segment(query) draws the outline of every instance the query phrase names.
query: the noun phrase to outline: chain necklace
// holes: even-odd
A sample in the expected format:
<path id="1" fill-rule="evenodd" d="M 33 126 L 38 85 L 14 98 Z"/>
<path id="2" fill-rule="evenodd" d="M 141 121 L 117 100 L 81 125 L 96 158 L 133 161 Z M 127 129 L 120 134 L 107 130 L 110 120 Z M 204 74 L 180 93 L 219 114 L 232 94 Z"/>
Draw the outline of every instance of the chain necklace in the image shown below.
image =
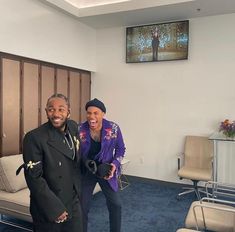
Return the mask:
<path id="1" fill-rule="evenodd" d="M 73 150 L 73 158 L 72 156 L 73 160 L 75 156 L 75 149 L 73 140 L 69 132 L 64 136 L 67 146 L 68 144 L 69 149 L 72 150 Z M 69 137 L 70 142 L 69 142 L 67 137 L 65 136 L 68 135 Z M 70 144 L 71 141 L 71 146 Z"/>
<path id="2" fill-rule="evenodd" d="M 70 150 L 74 149 L 74 146 L 72 138 L 70 134 L 71 133 L 67 133 L 68 137 L 69 135 L 69 139 L 71 142 L 71 146 L 70 144 L 66 136 L 66 134 L 64 137 L 67 144 Z"/>

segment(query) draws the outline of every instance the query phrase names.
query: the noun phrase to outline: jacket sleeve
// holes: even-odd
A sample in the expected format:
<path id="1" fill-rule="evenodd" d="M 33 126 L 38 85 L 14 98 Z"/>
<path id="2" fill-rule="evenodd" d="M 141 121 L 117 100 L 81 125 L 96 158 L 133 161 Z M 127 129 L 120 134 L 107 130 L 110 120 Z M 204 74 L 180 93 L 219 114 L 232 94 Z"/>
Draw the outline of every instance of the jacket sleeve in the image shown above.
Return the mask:
<path id="1" fill-rule="evenodd" d="M 47 182 L 43 176 L 43 152 L 42 145 L 37 141 L 41 139 L 36 137 L 33 133 L 29 133 L 25 135 L 23 143 L 23 156 L 24 162 L 26 166 L 25 171 L 25 177 L 29 190 L 30 188 L 31 197 L 32 201 L 36 201 L 36 203 L 39 208 L 39 210 L 48 221 L 55 221 L 66 209 L 60 199 L 52 192 L 47 183 Z"/>
<path id="2" fill-rule="evenodd" d="M 125 152 L 126 149 L 125 146 L 122 134 L 120 128 L 118 127 L 116 142 L 115 147 L 114 159 L 113 159 L 112 163 L 116 166 L 117 170 L 119 170 L 121 165 L 121 160 L 123 159 Z"/>

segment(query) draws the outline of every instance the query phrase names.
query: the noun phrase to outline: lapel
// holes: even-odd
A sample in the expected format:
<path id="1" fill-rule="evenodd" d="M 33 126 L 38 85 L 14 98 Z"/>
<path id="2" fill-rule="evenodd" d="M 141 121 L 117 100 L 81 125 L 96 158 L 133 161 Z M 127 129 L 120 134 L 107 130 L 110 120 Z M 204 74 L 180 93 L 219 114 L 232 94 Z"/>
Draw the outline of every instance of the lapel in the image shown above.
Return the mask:
<path id="1" fill-rule="evenodd" d="M 70 120 L 68 120 L 68 125 L 67 123 L 68 129 L 69 130 L 74 146 L 75 146 L 75 150 L 76 154 L 78 154 L 79 148 L 78 130 L 78 125 L 76 124 L 74 124 L 75 122 L 74 121 Z M 73 122 L 74 122 L 74 123 L 71 123 Z"/>
<path id="2" fill-rule="evenodd" d="M 65 156 L 70 159 L 72 159 L 73 153 L 73 151 L 69 149 L 62 135 L 56 129 L 52 127 L 50 127 L 48 132 L 49 136 L 47 143 L 52 147 Z M 72 134 L 71 135 L 73 138 Z"/>

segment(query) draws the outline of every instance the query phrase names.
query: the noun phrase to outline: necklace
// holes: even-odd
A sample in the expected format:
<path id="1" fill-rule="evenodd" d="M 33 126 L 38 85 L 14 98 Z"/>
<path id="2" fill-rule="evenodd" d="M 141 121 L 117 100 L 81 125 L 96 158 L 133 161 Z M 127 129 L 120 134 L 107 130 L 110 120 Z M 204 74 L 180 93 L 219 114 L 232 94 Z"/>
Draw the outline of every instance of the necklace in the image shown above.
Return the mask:
<path id="1" fill-rule="evenodd" d="M 70 150 L 74 149 L 74 144 L 71 136 L 70 133 L 67 133 L 64 137 L 67 144 Z M 68 135 L 70 142 L 68 140 L 67 135 Z"/>
<path id="2" fill-rule="evenodd" d="M 73 140 L 69 132 L 67 133 L 66 133 L 64 137 L 67 144 L 69 148 L 69 149 L 73 151 L 72 159 L 74 160 L 75 156 L 75 149 Z M 68 135 L 68 139 L 67 137 Z"/>

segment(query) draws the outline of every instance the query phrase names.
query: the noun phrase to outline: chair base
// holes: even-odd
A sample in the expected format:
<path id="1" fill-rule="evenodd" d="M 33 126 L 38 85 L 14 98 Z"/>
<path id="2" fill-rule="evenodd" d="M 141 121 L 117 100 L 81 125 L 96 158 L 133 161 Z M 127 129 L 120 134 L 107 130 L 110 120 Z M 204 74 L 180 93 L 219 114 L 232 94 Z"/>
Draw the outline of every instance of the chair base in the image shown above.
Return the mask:
<path id="1" fill-rule="evenodd" d="M 201 198 L 200 192 L 201 193 L 202 193 L 206 195 L 209 194 L 201 188 L 198 188 L 196 189 L 192 187 L 193 188 L 188 187 L 184 187 L 182 188 L 186 190 L 182 192 L 177 195 L 177 199 L 180 199 L 181 196 L 191 193 L 195 193 L 196 196 L 199 201 Z"/>
<path id="2" fill-rule="evenodd" d="M 196 196 L 199 201 L 201 198 L 200 193 L 201 193 L 205 194 L 208 198 L 209 194 L 210 196 L 211 194 L 205 191 L 204 188 L 198 188 L 198 181 L 194 180 L 192 180 L 193 182 L 193 186 L 191 187 L 184 187 L 182 188 L 186 190 L 182 192 L 177 195 L 177 199 L 180 199 L 181 196 L 194 192 L 192 193 L 195 193 Z"/>

